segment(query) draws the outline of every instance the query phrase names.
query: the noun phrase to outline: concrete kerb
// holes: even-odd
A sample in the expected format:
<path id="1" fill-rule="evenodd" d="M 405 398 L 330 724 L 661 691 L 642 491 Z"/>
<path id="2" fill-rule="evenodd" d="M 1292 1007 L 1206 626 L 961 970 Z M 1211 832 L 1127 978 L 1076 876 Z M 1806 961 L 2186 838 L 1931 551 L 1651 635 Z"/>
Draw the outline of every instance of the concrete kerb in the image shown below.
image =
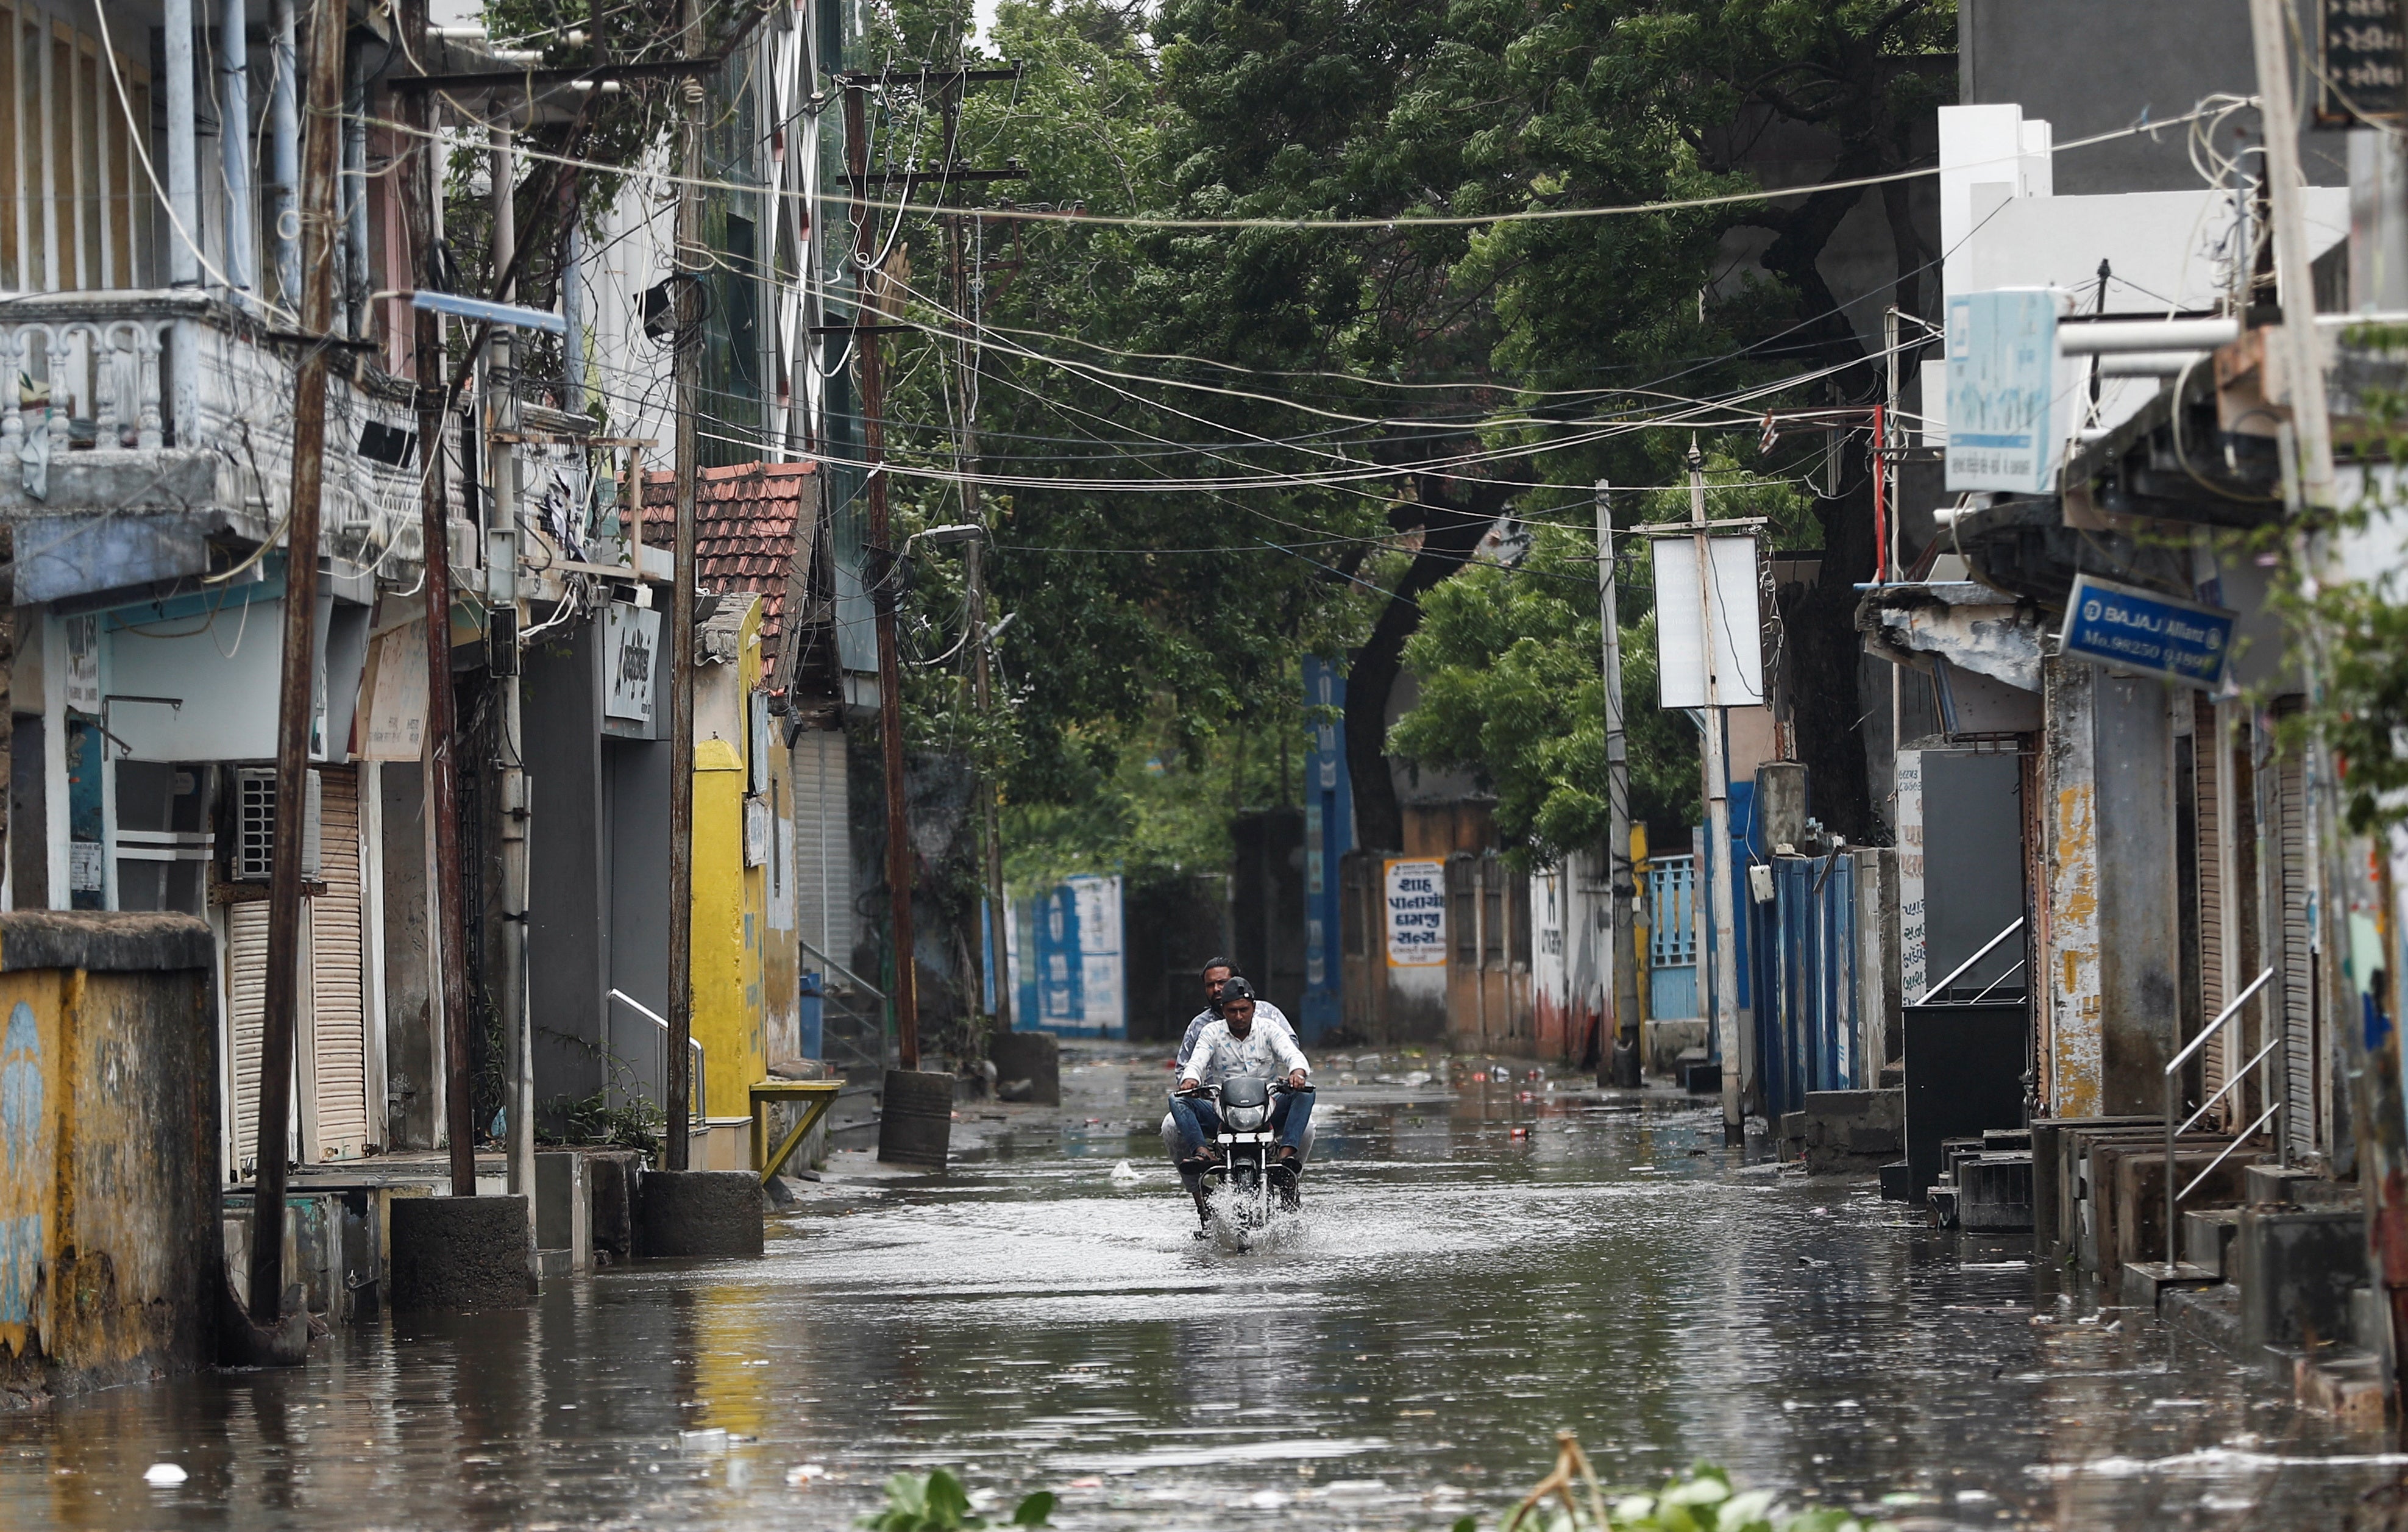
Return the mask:
<path id="1" fill-rule="evenodd" d="M 713 1257 L 760 1257 L 765 1250 L 764 1202 L 757 1177 L 748 1172 L 668 1171 L 648 1170 L 641 1177 L 638 1201 L 638 1253 L 644 1258 Z"/>
<path id="2" fill-rule="evenodd" d="M 390 1210 L 394 1311 L 452 1311 L 523 1305 L 533 1292 L 526 1202 L 523 1196 L 439 1196 L 395 1199 Z"/>

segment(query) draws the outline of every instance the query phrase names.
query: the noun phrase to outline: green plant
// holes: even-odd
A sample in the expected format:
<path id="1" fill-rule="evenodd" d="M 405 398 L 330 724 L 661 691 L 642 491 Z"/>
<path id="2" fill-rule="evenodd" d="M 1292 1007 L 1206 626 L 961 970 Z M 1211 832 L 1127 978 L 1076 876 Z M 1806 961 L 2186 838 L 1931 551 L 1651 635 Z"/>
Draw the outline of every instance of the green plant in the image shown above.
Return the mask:
<path id="1" fill-rule="evenodd" d="M 1887 1532 L 1884 1524 L 1869 1523 L 1837 1507 L 1794 1510 L 1779 1505 L 1772 1491 L 1735 1491 L 1726 1470 L 1701 1462 L 1656 1491 L 1602 1491 L 1572 1432 L 1557 1431 L 1558 1456 L 1555 1467 L 1501 1524 L 1500 1532 Z M 1453 1524 L 1452 1532 L 1477 1532 L 1477 1519 L 1467 1516 Z"/>
<path id="2" fill-rule="evenodd" d="M 973 1510 L 970 1498 L 958 1479 L 941 1467 L 923 1476 L 899 1472 L 886 1481 L 887 1507 L 882 1511 L 862 1518 L 859 1525 L 875 1532 L 953 1532 L 957 1529 L 982 1528 L 993 1525 Z M 1056 1498 L 1053 1492 L 1039 1491 L 1021 1499 L 1006 1526 L 1046 1526 Z"/>
<path id="3" fill-rule="evenodd" d="M 614 1146 L 658 1153 L 666 1122 L 666 1113 L 641 1094 L 632 1095 L 625 1106 L 610 1106 L 607 1091 L 581 1099 L 551 1101 L 538 1118 L 538 1140 L 547 1143 Z M 545 1132 L 540 1124 L 557 1122 L 558 1134 Z"/>

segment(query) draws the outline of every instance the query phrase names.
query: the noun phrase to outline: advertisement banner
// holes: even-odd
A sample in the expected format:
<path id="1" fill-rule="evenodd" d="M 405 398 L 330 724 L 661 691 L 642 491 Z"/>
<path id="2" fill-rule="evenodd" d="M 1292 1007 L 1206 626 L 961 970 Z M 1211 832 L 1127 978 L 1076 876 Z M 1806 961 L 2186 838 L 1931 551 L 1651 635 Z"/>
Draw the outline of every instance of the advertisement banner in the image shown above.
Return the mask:
<path id="1" fill-rule="evenodd" d="M 2211 691 L 2221 686 L 2239 614 L 2159 593 L 2118 585 L 2085 573 L 2077 575 L 2067 600 L 2067 616 L 2060 636 L 2060 654 L 2126 671 L 2139 672 Z"/>
<path id="2" fill-rule="evenodd" d="M 1949 491 L 1981 490 L 2045 494 L 2051 489 L 2058 443 L 2051 433 L 2051 404 L 2057 345 L 2057 294 L 2045 288 L 1976 293 L 1950 298 L 1946 315 L 1947 376 L 1945 486 Z"/>

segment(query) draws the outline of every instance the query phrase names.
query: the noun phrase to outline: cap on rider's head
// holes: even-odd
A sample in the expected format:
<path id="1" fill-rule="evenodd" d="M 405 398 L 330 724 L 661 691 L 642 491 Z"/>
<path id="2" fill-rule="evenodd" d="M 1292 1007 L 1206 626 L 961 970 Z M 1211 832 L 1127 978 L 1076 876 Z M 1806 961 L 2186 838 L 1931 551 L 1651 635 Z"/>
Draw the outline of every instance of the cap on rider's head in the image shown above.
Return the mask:
<path id="1" fill-rule="evenodd" d="M 1242 999 L 1251 1001 L 1257 998 L 1248 980 L 1241 976 L 1234 975 L 1223 983 L 1220 995 L 1221 1002 L 1225 1004 L 1231 1001 Z"/>

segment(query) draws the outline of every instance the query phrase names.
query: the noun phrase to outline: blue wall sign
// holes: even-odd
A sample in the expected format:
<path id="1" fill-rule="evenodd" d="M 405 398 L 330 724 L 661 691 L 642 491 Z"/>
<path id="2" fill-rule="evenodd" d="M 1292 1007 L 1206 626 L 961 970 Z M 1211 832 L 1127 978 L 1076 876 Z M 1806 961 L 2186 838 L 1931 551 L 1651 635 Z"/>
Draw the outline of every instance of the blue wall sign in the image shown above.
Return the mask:
<path id="1" fill-rule="evenodd" d="M 1351 786 L 1345 759 L 1345 682 L 1328 663 L 1309 656 L 1303 660 L 1304 705 L 1316 712 L 1309 717 L 1314 745 L 1306 759 L 1304 783 L 1307 936 L 1307 984 L 1299 1019 L 1304 1041 L 1312 1042 L 1343 1024 L 1340 859 L 1353 848 Z"/>
<path id="2" fill-rule="evenodd" d="M 2115 584 L 2084 574 L 2075 578 L 2059 643 L 2063 656 L 2157 676 L 2204 689 L 2216 689 L 2223 682 L 2238 613 Z"/>

